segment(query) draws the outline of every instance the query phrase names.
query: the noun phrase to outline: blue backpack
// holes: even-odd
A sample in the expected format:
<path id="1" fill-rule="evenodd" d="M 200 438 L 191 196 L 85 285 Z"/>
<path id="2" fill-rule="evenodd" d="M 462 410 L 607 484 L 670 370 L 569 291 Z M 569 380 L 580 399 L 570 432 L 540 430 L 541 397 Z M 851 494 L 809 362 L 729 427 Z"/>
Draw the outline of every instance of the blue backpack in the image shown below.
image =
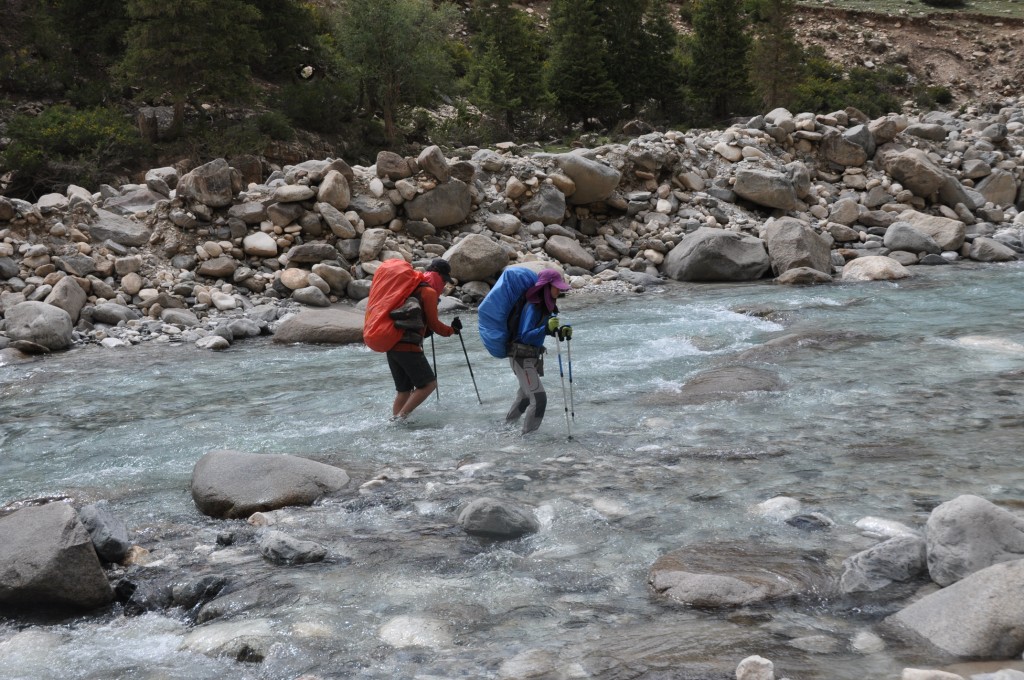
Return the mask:
<path id="1" fill-rule="evenodd" d="M 521 313 L 523 296 L 527 290 L 537 283 L 538 275 L 528 268 L 517 266 L 506 267 L 493 287 L 478 307 L 478 327 L 482 343 L 491 355 L 497 358 L 504 358 L 508 356 L 508 346 L 513 335 Z"/>

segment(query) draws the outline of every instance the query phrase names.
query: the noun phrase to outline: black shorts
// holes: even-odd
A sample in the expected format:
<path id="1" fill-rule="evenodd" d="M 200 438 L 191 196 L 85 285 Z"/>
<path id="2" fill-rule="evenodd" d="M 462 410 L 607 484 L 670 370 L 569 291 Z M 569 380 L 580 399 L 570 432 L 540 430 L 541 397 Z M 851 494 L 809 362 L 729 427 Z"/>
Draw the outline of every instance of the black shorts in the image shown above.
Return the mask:
<path id="1" fill-rule="evenodd" d="M 424 353 L 420 352 L 387 351 L 388 364 L 392 374 L 397 392 L 408 392 L 415 388 L 422 388 L 435 380 L 436 378 Z"/>

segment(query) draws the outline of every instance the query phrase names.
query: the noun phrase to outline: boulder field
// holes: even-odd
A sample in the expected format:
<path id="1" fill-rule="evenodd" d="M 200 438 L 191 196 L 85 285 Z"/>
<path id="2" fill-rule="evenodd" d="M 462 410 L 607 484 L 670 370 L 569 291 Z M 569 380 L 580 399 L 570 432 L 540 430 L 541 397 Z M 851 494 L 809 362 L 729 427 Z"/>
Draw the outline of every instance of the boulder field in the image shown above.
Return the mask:
<path id="1" fill-rule="evenodd" d="M 479 302 L 505 265 L 534 262 L 563 270 L 576 290 L 618 285 L 637 292 L 667 279 L 695 282 L 746 281 L 772 277 L 780 283 L 801 285 L 898 279 L 913 275 L 915 266 L 1019 260 L 1024 249 L 1024 97 L 998 107 L 870 118 L 852 108 L 827 114 L 792 113 L 781 108 L 724 129 L 650 132 L 625 141 L 555 153 L 509 142 L 490 149 L 425 147 L 415 158 L 383 150 L 368 168 L 329 158 L 274 168 L 251 156 L 151 169 L 142 183 L 89 190 L 75 186 L 32 202 L 0 197 L 0 362 L 95 342 L 111 348 L 152 340 L 220 349 L 239 339 L 284 330 L 281 342 L 359 342 L 358 302 L 366 297 L 376 268 L 388 258 L 402 258 L 420 267 L 436 256 L 448 259 L 457 284 L 446 299 L 447 310 Z M 304 311 L 319 309 L 326 313 L 312 322 L 292 320 Z"/>

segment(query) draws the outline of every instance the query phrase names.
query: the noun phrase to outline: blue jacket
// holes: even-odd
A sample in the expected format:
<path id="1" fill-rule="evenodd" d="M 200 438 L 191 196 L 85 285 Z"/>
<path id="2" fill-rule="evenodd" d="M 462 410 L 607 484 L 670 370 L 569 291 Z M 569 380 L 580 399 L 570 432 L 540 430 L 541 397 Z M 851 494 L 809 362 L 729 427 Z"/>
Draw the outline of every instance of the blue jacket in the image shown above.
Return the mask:
<path id="1" fill-rule="evenodd" d="M 554 314 L 547 311 L 543 304 L 532 304 L 527 302 L 524 306 L 520 317 L 518 326 L 511 341 L 534 346 L 543 347 L 547 331 L 547 322 Z"/>

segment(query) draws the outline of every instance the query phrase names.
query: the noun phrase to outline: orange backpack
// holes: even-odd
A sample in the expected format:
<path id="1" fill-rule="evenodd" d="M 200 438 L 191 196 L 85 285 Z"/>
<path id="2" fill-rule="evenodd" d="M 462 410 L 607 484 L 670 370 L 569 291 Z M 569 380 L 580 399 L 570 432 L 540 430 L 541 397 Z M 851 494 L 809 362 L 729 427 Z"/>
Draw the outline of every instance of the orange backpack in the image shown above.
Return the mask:
<path id="1" fill-rule="evenodd" d="M 410 264 L 404 260 L 395 258 L 384 261 L 375 272 L 373 277 L 365 313 L 363 335 L 364 343 L 372 350 L 379 352 L 386 352 L 392 349 L 402 338 L 404 331 L 397 327 L 390 313 L 402 305 L 407 299 L 424 280 L 423 274 L 414 270 Z"/>

